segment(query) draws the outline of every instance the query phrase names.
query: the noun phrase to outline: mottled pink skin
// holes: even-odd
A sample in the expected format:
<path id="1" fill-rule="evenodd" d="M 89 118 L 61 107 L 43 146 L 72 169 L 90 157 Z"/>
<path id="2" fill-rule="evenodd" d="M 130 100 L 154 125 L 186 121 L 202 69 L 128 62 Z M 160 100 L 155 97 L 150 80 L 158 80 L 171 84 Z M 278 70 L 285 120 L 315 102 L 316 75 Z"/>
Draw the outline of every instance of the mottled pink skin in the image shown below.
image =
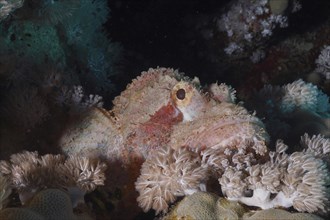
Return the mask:
<path id="1" fill-rule="evenodd" d="M 172 131 L 174 125 L 182 121 L 182 113 L 177 109 L 173 106 L 174 105 L 170 103 L 165 106 L 161 107 L 154 115 L 151 115 L 149 120 L 139 125 L 136 130 L 129 135 L 125 144 L 126 148 L 134 148 L 140 152 L 146 157 L 151 150 L 157 150 L 158 148 L 166 146 L 169 143 Z"/>
<path id="2" fill-rule="evenodd" d="M 72 129 L 61 144 L 63 150 L 68 154 L 90 154 L 105 157 L 109 164 L 108 186 L 112 189 L 116 186 L 122 190 L 124 202 L 123 207 L 130 209 L 131 200 L 136 198 L 134 183 L 139 175 L 141 165 L 151 152 L 163 147 L 170 147 L 174 149 L 184 146 L 197 152 L 203 151 L 209 148 L 221 148 L 223 152 L 226 148 L 237 149 L 246 144 L 259 155 L 266 152 L 264 143 L 268 137 L 264 130 L 261 121 L 249 113 L 242 107 L 229 102 L 230 98 L 220 100 L 215 97 L 231 97 L 231 89 L 217 89 L 213 87 L 213 91 L 217 91 L 217 96 L 210 94 L 205 94 L 199 90 L 199 81 L 195 79 L 191 81 L 172 69 L 158 68 L 150 69 L 133 81 L 121 95 L 115 98 L 113 109 L 107 114 L 100 109 L 94 109 L 94 113 L 86 121 L 82 121 L 76 129 Z M 222 90 L 227 94 L 221 94 Z M 176 93 L 180 90 L 180 94 Z"/>

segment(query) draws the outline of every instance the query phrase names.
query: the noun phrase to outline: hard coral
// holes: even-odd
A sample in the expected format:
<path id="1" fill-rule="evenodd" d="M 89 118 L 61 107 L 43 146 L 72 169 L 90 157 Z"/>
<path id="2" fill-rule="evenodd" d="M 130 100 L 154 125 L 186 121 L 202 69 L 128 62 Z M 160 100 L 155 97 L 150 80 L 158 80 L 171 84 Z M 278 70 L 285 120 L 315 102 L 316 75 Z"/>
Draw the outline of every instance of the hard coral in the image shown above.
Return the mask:
<path id="1" fill-rule="evenodd" d="M 75 220 L 82 219 L 89 220 L 92 218 L 82 215 L 78 216 L 73 213 L 73 208 L 68 194 L 61 190 L 57 189 L 46 189 L 36 194 L 26 207 L 22 208 L 7 208 L 0 211 L 0 219 L 5 220 L 40 220 L 44 219 L 51 220 L 57 220 L 61 219 L 66 220 Z"/>
<path id="2" fill-rule="evenodd" d="M 204 219 L 223 220 L 227 219 L 236 220 L 241 219 L 244 213 L 249 211 L 237 202 L 229 201 L 212 193 L 202 192 L 197 192 L 193 194 L 188 196 L 187 196 L 181 201 L 162 219 L 165 220 L 175 220 L 186 219 L 197 220 Z"/>

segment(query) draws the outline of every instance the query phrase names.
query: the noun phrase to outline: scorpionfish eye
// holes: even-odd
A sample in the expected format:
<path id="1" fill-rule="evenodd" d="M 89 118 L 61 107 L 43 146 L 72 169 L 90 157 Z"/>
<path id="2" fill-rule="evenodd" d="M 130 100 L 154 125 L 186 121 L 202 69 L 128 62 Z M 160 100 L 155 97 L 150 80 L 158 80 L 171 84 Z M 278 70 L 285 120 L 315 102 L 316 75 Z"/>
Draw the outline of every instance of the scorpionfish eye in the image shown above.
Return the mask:
<path id="1" fill-rule="evenodd" d="M 181 88 L 182 89 L 177 90 L 176 95 L 177 98 L 181 100 L 183 100 L 184 99 L 186 94 L 185 90 Z"/>
<path id="2" fill-rule="evenodd" d="M 177 107 L 185 107 L 189 105 L 191 101 L 192 97 L 194 93 L 194 87 L 188 83 L 183 81 L 181 81 L 174 86 L 172 90 L 171 95 L 172 100 Z"/>

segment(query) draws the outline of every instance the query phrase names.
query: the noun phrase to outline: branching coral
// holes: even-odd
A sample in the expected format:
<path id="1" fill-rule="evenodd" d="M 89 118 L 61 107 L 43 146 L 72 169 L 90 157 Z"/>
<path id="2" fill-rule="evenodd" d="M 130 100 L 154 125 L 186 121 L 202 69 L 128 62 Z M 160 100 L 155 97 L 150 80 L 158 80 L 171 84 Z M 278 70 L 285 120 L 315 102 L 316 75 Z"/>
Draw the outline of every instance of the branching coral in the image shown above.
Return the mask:
<path id="1" fill-rule="evenodd" d="M 26 151 L 24 152 L 12 155 L 9 162 L 5 161 L 1 161 L 0 166 L 0 173 L 9 178 L 14 188 L 18 189 L 21 201 L 23 204 L 27 201 L 37 192 L 45 188 L 60 188 L 68 190 L 72 188 L 77 188 L 84 193 L 92 191 L 98 186 L 104 184 L 105 177 L 104 172 L 106 167 L 105 164 L 87 158 L 79 157 L 71 157 L 67 159 L 61 155 L 50 155 L 50 154 L 39 156 L 37 152 L 30 152 Z M 73 204 L 74 203 L 81 198 L 73 198 Z"/>
<path id="2" fill-rule="evenodd" d="M 318 158 L 312 153 L 308 151 L 296 152 L 289 154 L 285 153 L 288 147 L 279 140 L 276 145 L 276 151 L 268 153 L 271 160 L 263 164 L 257 164 L 241 170 L 232 167 L 227 169 L 219 180 L 223 193 L 226 196 L 231 200 L 239 201 L 250 206 L 257 206 L 265 209 L 277 207 L 283 207 L 287 208 L 293 206 L 297 211 L 304 212 L 323 212 L 325 213 L 329 211 L 330 185 L 330 178 L 329 171 L 324 161 Z"/>

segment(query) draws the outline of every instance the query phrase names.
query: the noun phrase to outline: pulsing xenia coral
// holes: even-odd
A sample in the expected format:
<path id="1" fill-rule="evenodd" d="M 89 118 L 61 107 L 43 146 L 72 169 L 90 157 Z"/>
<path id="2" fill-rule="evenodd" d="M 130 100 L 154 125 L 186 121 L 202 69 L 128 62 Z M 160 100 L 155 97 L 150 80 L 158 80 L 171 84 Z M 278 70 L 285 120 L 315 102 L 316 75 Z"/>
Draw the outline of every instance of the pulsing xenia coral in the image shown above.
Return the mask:
<path id="1" fill-rule="evenodd" d="M 23 204 L 32 197 L 33 197 L 36 192 L 46 188 L 61 188 L 69 191 L 75 188 L 83 192 L 82 195 L 86 192 L 93 191 L 98 186 L 104 184 L 105 176 L 104 172 L 106 168 L 105 164 L 83 157 L 74 157 L 72 156 L 66 159 L 63 155 L 52 155 L 50 154 L 39 156 L 37 152 L 32 152 L 24 151 L 24 152 L 11 155 L 10 161 L 0 161 L 0 173 L 9 179 L 13 188 L 17 189 L 20 197 L 20 199 Z M 73 198 L 73 203 L 75 204 L 75 200 L 81 198 Z"/>
<path id="2" fill-rule="evenodd" d="M 283 113 L 290 113 L 298 109 L 301 110 L 306 110 L 318 114 L 327 114 L 330 110 L 329 97 L 326 95 L 313 84 L 304 82 L 303 80 L 299 79 L 282 87 L 284 95 L 280 103 L 280 108 Z"/>
<path id="3" fill-rule="evenodd" d="M 325 213 L 329 211 L 330 185 L 330 179 L 329 170 L 323 160 L 316 157 L 315 154 L 309 151 L 295 152 L 291 154 L 284 153 L 288 147 L 283 142 L 279 140 L 276 145 L 276 151 L 269 152 L 270 160 L 263 164 L 257 164 L 240 170 L 233 167 L 226 170 L 223 175 L 219 180 L 223 193 L 228 199 L 238 201 L 250 206 L 257 206 L 266 209 L 279 207 L 283 207 L 287 208 L 292 207 L 301 212 L 321 212 Z"/>
<path id="4" fill-rule="evenodd" d="M 324 93 L 315 85 L 306 82 L 301 79 L 295 81 L 282 86 L 265 85 L 262 89 L 253 95 L 252 99 L 247 102 L 250 107 L 256 110 L 259 117 L 265 118 L 265 122 L 268 132 L 276 139 L 282 139 L 288 136 L 296 135 L 298 139 L 306 130 L 315 133 L 319 133 L 325 135 L 329 134 L 329 124 L 326 120 L 330 114 L 330 108 L 329 97 Z"/>
<path id="5" fill-rule="evenodd" d="M 325 161 L 328 165 L 329 168 L 330 166 L 330 139 L 328 138 L 326 138 L 322 135 L 314 135 L 310 137 L 308 134 L 304 134 L 301 138 L 300 145 L 305 148 L 304 149 L 305 151 L 313 154 L 318 158 L 320 158 Z"/>
<path id="6" fill-rule="evenodd" d="M 170 148 L 163 148 L 158 151 L 157 155 L 149 156 L 145 163 L 142 166 L 140 175 L 135 184 L 137 190 L 140 194 L 137 200 L 140 206 L 145 212 L 153 208 L 158 213 L 161 211 L 167 212 L 168 208 L 168 204 L 174 202 L 178 196 L 189 195 L 204 188 L 203 183 L 207 177 L 207 168 L 201 165 L 201 160 L 196 153 L 191 152 L 184 148 L 180 148 L 177 152 Z"/>

